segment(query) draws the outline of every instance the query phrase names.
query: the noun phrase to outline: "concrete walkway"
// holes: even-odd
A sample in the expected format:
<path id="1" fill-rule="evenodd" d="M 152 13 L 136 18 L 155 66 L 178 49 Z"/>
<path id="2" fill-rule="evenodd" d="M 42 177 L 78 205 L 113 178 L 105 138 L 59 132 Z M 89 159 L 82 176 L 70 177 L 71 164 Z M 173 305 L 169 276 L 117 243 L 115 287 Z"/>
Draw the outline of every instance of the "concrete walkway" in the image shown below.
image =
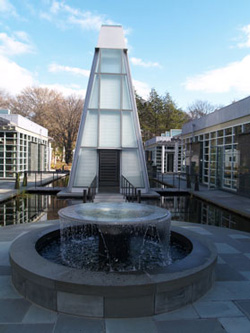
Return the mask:
<path id="1" fill-rule="evenodd" d="M 216 271 L 216 280 L 212 289 L 199 300 L 192 304 L 175 311 L 151 317 L 124 319 L 92 319 L 56 313 L 37 306 L 26 300 L 16 292 L 11 282 L 11 274 L 8 253 L 10 245 L 16 237 L 33 229 L 57 223 L 58 220 L 5 227 L 1 229 L 0 240 L 0 332 L 14 333 L 74 333 L 78 332 L 95 333 L 184 333 L 221 333 L 225 332 L 232 333 L 250 333 L 250 234 L 217 227 L 181 222 L 173 222 L 173 224 L 190 230 L 202 237 L 210 238 L 216 245 L 218 252 L 218 261 Z"/>
<path id="2" fill-rule="evenodd" d="M 65 176 L 65 175 L 61 173 L 53 177 L 53 175 L 49 174 L 44 174 L 38 178 L 38 175 L 36 178 L 35 175 L 28 176 L 28 186 L 26 187 L 22 187 L 22 180 L 20 183 L 20 189 L 18 190 L 15 189 L 15 180 L 0 180 L 0 202 L 1 202 L 5 201 L 14 197 L 23 191 L 28 189 L 29 188 L 35 188 L 35 182 L 37 186 L 41 186 L 46 184 L 54 180 L 57 180 Z"/>

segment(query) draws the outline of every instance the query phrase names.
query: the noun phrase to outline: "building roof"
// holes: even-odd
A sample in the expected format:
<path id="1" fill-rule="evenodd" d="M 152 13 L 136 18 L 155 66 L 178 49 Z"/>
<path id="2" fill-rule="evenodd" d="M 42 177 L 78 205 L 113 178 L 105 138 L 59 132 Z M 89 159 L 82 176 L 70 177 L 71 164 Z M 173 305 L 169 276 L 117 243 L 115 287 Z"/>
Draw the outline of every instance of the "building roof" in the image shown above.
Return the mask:
<path id="1" fill-rule="evenodd" d="M 41 135 L 47 137 L 48 135 L 48 130 L 45 128 L 20 115 L 14 114 L 1 114 L 0 116 L 2 124 L 4 125 L 4 119 L 6 125 L 6 122 L 11 125 L 16 126 L 23 129 L 34 133 L 38 135 Z"/>
<path id="2" fill-rule="evenodd" d="M 235 102 L 228 106 L 224 107 L 209 114 L 198 119 L 193 120 L 183 125 L 182 130 L 182 135 L 190 133 L 194 131 L 198 131 L 212 126 L 234 120 L 235 119 L 250 115 L 250 96 L 237 102 Z"/>
<path id="3" fill-rule="evenodd" d="M 123 49 L 126 49 L 126 45 L 122 26 L 118 25 L 102 25 L 99 36 L 97 47 L 100 48 Z"/>

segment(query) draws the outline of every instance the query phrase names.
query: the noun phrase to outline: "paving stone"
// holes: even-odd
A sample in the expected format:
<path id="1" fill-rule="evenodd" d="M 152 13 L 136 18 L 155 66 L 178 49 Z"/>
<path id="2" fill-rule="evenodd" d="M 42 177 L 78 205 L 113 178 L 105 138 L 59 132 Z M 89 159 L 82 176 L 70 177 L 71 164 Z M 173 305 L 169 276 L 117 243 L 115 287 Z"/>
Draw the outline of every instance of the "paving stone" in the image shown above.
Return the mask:
<path id="1" fill-rule="evenodd" d="M 120 319 L 106 319 L 105 322 L 106 329 L 106 333 L 137 333 L 157 333 L 156 326 L 152 319 L 148 317 L 144 317 L 146 318 L 142 318 Z"/>
<path id="2" fill-rule="evenodd" d="M 220 282 L 219 280 L 218 284 L 222 285 L 229 290 L 232 294 L 233 295 L 232 300 L 245 300 L 250 299 L 250 281 L 228 281 Z"/>
<path id="3" fill-rule="evenodd" d="M 239 254 L 221 254 L 222 259 L 230 266 L 235 269 L 239 271 L 241 270 L 244 271 L 250 270 L 250 260 L 245 255 L 244 257 L 241 253 Z"/>
<path id="4" fill-rule="evenodd" d="M 29 324 L 35 323 L 55 323 L 57 319 L 58 315 L 56 312 L 52 311 L 33 305 L 29 308 L 29 309 L 24 317 L 23 322 L 24 323 L 31 323 Z"/>
<path id="5" fill-rule="evenodd" d="M 225 261 L 220 257 L 222 256 L 218 256 L 217 259 L 217 264 L 225 264 Z"/>
<path id="6" fill-rule="evenodd" d="M 250 331 L 250 322 L 247 318 L 243 317 L 234 318 L 236 317 L 232 318 L 219 318 L 219 320 L 223 327 L 226 329 L 227 333 L 249 333 Z"/>
<path id="7" fill-rule="evenodd" d="M 236 306 L 238 306 L 238 307 L 250 320 L 250 300 L 238 300 L 236 301 L 235 302 Z M 249 331 L 250 333 L 250 330 Z"/>
<path id="8" fill-rule="evenodd" d="M 202 319 L 203 318 L 209 318 L 228 317 L 235 316 L 235 317 L 239 316 L 243 316 L 243 314 L 232 301 L 204 301 L 202 300 L 197 302 L 193 305 L 196 310 Z"/>
<path id="9" fill-rule="evenodd" d="M 0 276 L 0 287 L 1 285 L 0 292 L 0 299 L 4 299 L 6 298 L 10 299 L 15 298 L 22 298 L 22 297 L 15 289 L 12 284 L 11 280 L 11 276 L 5 275 L 7 276 Z"/>
<path id="10" fill-rule="evenodd" d="M 9 259 L 9 249 L 12 242 L 2 242 L 1 240 L 0 245 L 0 265 L 3 266 L 10 266 Z"/>
<path id="11" fill-rule="evenodd" d="M 186 319 L 195 319 L 199 318 L 199 317 L 196 311 L 192 305 L 188 305 L 180 309 L 173 311 L 157 315 L 154 316 L 154 320 L 159 321 L 167 320 Z"/>
<path id="12" fill-rule="evenodd" d="M 234 296 L 234 294 L 227 288 L 218 282 L 215 282 L 213 286 L 200 300 L 201 301 L 225 301 L 232 300 Z"/>
<path id="13" fill-rule="evenodd" d="M 238 240 L 248 239 L 250 242 L 250 238 L 249 236 L 238 233 L 232 233 L 234 234 L 229 234 L 228 237 L 230 237 L 234 239 L 240 239 Z"/>
<path id="14" fill-rule="evenodd" d="M 4 325 L 0 324 L 0 332 L 9 333 L 53 333 L 54 325 L 48 324 L 14 324 Z"/>
<path id="15" fill-rule="evenodd" d="M 6 275 L 11 275 L 11 267 L 9 266 L 0 266 L 0 274 L 1 276 Z"/>
<path id="16" fill-rule="evenodd" d="M 88 319 L 81 317 L 77 317 L 66 315 L 60 314 L 57 321 L 54 332 L 52 333 L 103 333 L 104 331 L 104 320 L 100 319 Z"/>
<path id="17" fill-rule="evenodd" d="M 215 243 L 215 245 L 219 254 L 228 254 L 241 253 L 238 250 L 231 246 L 225 243 Z"/>
<path id="18" fill-rule="evenodd" d="M 246 278 L 248 280 L 250 280 L 250 271 L 240 271 L 240 274 Z"/>
<path id="19" fill-rule="evenodd" d="M 3 299 L 5 300 L 0 300 L 0 310 L 1 308 L 0 315 L 0 323 L 14 323 L 21 322 L 26 313 L 31 305 L 32 304 L 23 299 Z"/>
<path id="20" fill-rule="evenodd" d="M 227 264 L 217 264 L 215 268 L 215 276 L 217 281 L 243 281 L 247 279 L 242 275 L 235 269 L 234 269 Z"/>
<path id="21" fill-rule="evenodd" d="M 201 333 L 199 332 L 206 333 L 227 333 L 221 325 L 219 321 L 216 319 L 196 319 L 192 320 L 183 320 L 155 322 L 158 330 L 158 333 L 183 333 L 181 332 L 190 333 Z"/>

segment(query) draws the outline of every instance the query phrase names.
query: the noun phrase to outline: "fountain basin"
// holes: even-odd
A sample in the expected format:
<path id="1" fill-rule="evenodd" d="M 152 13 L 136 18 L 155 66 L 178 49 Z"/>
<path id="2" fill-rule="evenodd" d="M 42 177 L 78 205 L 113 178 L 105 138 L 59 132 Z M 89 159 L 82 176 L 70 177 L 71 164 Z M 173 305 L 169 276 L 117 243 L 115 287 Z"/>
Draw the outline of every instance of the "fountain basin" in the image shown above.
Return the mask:
<path id="1" fill-rule="evenodd" d="M 62 259 L 62 264 L 75 268 L 79 268 L 87 270 L 122 271 L 140 270 L 153 268 L 159 266 L 167 266 L 171 261 L 169 254 L 169 247 L 171 216 L 170 212 L 165 209 L 150 205 L 130 203 L 118 203 L 102 202 L 100 203 L 80 204 L 71 206 L 61 209 L 58 213 L 60 220 L 61 235 L 60 248 L 60 255 Z"/>
<path id="2" fill-rule="evenodd" d="M 107 318 L 150 316 L 170 311 L 193 302 L 203 295 L 211 288 L 214 278 L 214 268 L 216 263 L 217 253 L 212 243 L 204 239 L 198 238 L 192 233 L 183 228 L 172 227 L 172 235 L 182 241 L 192 242 L 192 250 L 189 255 L 171 265 L 154 270 L 135 272 L 91 272 L 67 267 L 53 263 L 40 256 L 36 249 L 38 243 L 44 239 L 59 233 L 59 228 L 56 226 L 32 231 L 20 237 L 13 242 L 10 251 L 10 261 L 12 269 L 12 281 L 19 293 L 29 300 L 46 308 L 56 311 L 81 316 Z"/>

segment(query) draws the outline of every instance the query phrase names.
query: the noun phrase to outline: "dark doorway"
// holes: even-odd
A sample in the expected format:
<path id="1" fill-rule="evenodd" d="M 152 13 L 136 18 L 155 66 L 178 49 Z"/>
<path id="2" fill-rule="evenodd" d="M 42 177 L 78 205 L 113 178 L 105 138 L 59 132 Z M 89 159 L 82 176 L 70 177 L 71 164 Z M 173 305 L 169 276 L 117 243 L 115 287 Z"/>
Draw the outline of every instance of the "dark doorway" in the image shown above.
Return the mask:
<path id="1" fill-rule="evenodd" d="M 100 150 L 99 153 L 99 191 L 102 192 L 119 192 L 120 176 L 120 155 L 118 150 Z"/>

